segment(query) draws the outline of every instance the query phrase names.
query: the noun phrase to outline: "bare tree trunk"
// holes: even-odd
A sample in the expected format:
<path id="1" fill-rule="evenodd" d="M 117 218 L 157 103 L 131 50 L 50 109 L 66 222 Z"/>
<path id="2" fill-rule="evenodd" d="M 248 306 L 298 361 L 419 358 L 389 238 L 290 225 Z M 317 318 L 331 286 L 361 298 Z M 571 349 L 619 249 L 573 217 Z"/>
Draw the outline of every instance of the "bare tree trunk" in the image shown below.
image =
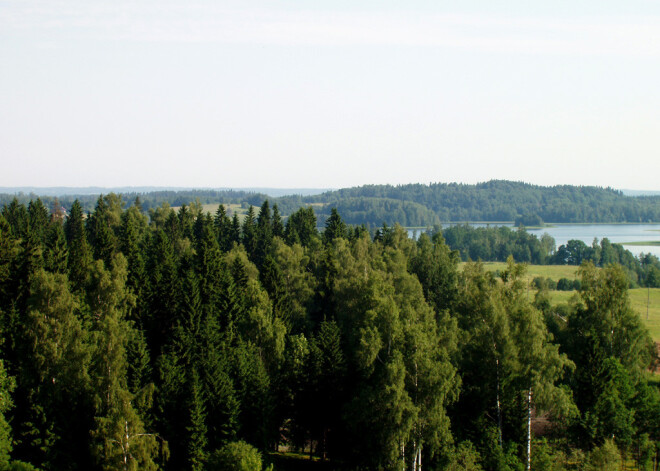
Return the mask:
<path id="1" fill-rule="evenodd" d="M 126 420 L 125 421 L 125 444 L 123 460 L 124 462 L 124 469 L 128 471 L 128 457 L 130 453 L 129 450 L 129 435 L 128 424 Z"/>
<path id="2" fill-rule="evenodd" d="M 418 449 L 417 444 L 413 439 L 413 450 L 412 459 L 413 457 L 412 466 L 412 470 L 414 471 L 418 471 L 416 470 L 417 464 L 417 451 Z"/>
<path id="3" fill-rule="evenodd" d="M 528 391 L 527 407 L 528 411 L 527 430 L 527 468 L 526 466 L 527 471 L 531 471 L 531 429 L 532 407 L 532 389 L 531 385 Z"/>
<path id="4" fill-rule="evenodd" d="M 502 419 L 500 399 L 500 383 L 499 358 L 496 358 L 496 368 L 497 384 L 496 399 L 497 407 L 498 429 L 498 442 L 501 449 L 503 447 L 502 426 Z"/>

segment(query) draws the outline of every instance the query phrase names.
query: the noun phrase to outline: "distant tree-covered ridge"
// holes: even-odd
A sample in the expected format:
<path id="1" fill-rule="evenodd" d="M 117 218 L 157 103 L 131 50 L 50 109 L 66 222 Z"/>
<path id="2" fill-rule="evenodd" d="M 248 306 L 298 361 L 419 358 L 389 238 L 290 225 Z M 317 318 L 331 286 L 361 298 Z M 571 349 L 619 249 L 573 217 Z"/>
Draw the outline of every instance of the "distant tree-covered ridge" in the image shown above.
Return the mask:
<path id="1" fill-rule="evenodd" d="M 391 199 L 402 203 L 413 202 L 431 211 L 442 221 L 513 221 L 522 216 L 549 223 L 572 223 L 591 222 L 596 223 L 619 222 L 660 222 L 660 196 L 625 196 L 622 192 L 610 188 L 564 185 L 547 187 L 512 181 L 493 180 L 488 182 L 476 184 L 441 183 L 397 185 L 369 185 L 330 192 L 302 199 L 308 203 L 325 203 L 337 205 L 351 199 Z M 394 224 L 391 215 L 381 214 L 383 221 Z M 348 207 L 342 212 L 348 220 L 350 212 Z M 372 219 L 377 211 L 374 207 Z"/>
<path id="2" fill-rule="evenodd" d="M 320 221 L 329 217 L 332 208 L 337 208 L 347 223 L 377 227 L 385 223 L 389 225 L 399 224 L 405 227 L 425 227 L 444 222 L 467 221 L 520 221 L 527 226 L 545 223 L 621 223 L 660 222 L 660 196 L 626 196 L 621 191 L 602 187 L 562 185 L 547 187 L 503 180 L 495 180 L 484 183 L 474 184 L 442 183 L 397 185 L 368 185 L 331 191 L 311 196 L 293 195 L 270 199 L 273 203 L 277 203 L 282 216 L 286 217 L 302 206 L 311 205 Z M 260 206 L 268 197 L 262 193 L 237 190 L 192 190 L 188 191 L 159 191 L 139 193 L 118 193 L 126 201 L 132 201 L 139 196 L 143 210 L 155 209 L 166 203 L 175 208 L 196 200 L 201 204 L 249 205 Z M 59 198 L 61 205 L 68 210 L 76 198 L 85 212 L 93 211 L 98 195 L 65 195 Z M 31 194 L 0 194 L 0 205 L 9 204 L 15 196 L 23 205 L 39 196 L 47 206 L 52 206 L 54 196 Z"/>

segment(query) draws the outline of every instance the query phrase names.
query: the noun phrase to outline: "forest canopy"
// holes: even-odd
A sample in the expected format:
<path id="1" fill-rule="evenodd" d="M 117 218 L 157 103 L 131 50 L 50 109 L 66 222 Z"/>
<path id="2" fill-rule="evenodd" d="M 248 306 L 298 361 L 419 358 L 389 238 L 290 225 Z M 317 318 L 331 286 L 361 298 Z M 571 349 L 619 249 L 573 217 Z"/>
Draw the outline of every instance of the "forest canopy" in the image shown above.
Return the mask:
<path id="1" fill-rule="evenodd" d="M 299 207 L 284 220 L 278 206 L 265 199 L 258 207 L 249 206 L 241 220 L 221 205 L 213 215 L 184 202 L 176 211 L 165 204 L 148 213 L 139 199 L 127 205 L 120 195 L 99 196 L 87 216 L 79 201 L 73 201 L 66 215 L 38 199 L 8 202 L 0 212 L 0 469 L 95 470 L 265 469 L 278 459 L 275 450 L 305 452 L 340 470 L 519 469 L 602 469 L 626 459 L 647 470 L 657 459 L 656 445 L 660 439 L 660 394 L 648 371 L 657 357 L 651 338 L 627 299 L 628 275 L 619 264 L 594 265 L 617 252 L 603 245 L 598 257 L 581 259 L 579 295 L 557 310 L 544 303 L 543 287 L 531 297 L 523 277 L 525 268 L 508 255 L 507 268 L 496 276 L 474 261 L 459 269 L 461 253 L 450 248 L 441 232 L 425 233 L 414 241 L 400 225 L 384 226 L 372 234 L 366 227 L 348 224 L 336 207 L 320 223 L 311 207 Z M 509 231 L 524 244 L 536 244 L 523 232 Z M 545 424 L 543 432 L 531 429 L 539 421 Z"/>

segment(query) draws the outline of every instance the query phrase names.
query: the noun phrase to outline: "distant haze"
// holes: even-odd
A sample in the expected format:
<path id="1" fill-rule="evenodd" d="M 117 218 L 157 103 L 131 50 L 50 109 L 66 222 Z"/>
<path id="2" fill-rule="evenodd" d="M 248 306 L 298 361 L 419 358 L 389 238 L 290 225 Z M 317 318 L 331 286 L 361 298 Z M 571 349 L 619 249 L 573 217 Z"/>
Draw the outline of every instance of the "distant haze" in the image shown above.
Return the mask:
<path id="1" fill-rule="evenodd" d="M 557 0 L 551 2 L 466 0 L 460 2 L 309 0 L 256 0 L 251 2 L 199 0 L 69 0 L 65 1 L 13 0 L 0 2 L 0 186 L 242 188 L 336 188 L 362 185 L 449 181 L 468 183 L 502 179 L 545 185 L 568 184 L 660 191 L 660 1 L 640 0 L 621 2 Z"/>
<path id="2" fill-rule="evenodd" d="M 90 195 L 106 194 L 111 193 L 146 193 L 160 191 L 183 191 L 207 189 L 210 188 L 174 187 L 112 187 L 108 188 L 104 187 L 0 187 L 0 193 L 13 194 L 23 193 L 24 194 L 34 194 L 40 196 Z M 277 197 L 291 195 L 298 195 L 307 196 L 319 194 L 333 190 L 329 188 L 325 189 L 295 188 L 288 189 L 284 188 L 211 188 L 218 191 L 235 190 L 264 194 L 271 197 Z"/>

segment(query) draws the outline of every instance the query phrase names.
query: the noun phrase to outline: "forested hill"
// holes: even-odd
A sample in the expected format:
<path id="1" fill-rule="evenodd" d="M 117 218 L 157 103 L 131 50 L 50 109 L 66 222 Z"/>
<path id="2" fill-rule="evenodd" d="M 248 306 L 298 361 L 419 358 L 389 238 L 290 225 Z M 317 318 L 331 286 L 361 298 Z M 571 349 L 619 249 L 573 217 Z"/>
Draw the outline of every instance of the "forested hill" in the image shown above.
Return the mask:
<path id="1" fill-rule="evenodd" d="M 271 203 L 276 203 L 282 216 L 288 216 L 302 206 L 312 206 L 320 221 L 328 218 L 332 208 L 337 208 L 348 224 L 379 226 L 383 224 L 409 226 L 432 226 L 439 223 L 462 221 L 516 221 L 528 226 L 543 223 L 587 223 L 660 222 L 660 195 L 648 196 L 626 196 L 620 191 L 609 188 L 563 185 L 547 187 L 502 180 L 494 180 L 474 185 L 453 183 L 393 185 L 369 185 L 332 191 L 314 195 L 299 194 L 270 199 Z M 155 209 L 165 203 L 175 207 L 195 201 L 201 204 L 222 203 L 226 205 L 241 205 L 244 212 L 249 205 L 260 206 L 268 196 L 254 191 L 187 190 L 183 191 L 129 192 L 120 194 L 123 201 L 129 203 L 139 196 L 143 210 Z M 85 212 L 93 210 L 98 195 L 85 194 L 60 197 L 59 203 L 68 210 L 75 199 L 79 200 Z M 54 196 L 32 194 L 0 194 L 0 206 L 8 204 L 17 196 L 19 202 L 25 204 L 39 196 L 48 207 L 53 207 Z"/>
<path id="2" fill-rule="evenodd" d="M 563 185 L 547 187 L 502 180 L 493 180 L 475 185 L 453 183 L 415 184 L 394 186 L 390 185 L 370 185 L 334 191 L 301 199 L 307 203 L 325 203 L 328 207 L 341 206 L 341 211 L 347 221 L 356 222 L 386 223 L 401 222 L 393 216 L 402 210 L 408 216 L 405 205 L 414 204 L 416 214 L 431 213 L 441 221 L 513 221 L 522 217 L 538 216 L 543 222 L 569 223 L 592 222 L 660 222 L 660 196 L 625 196 L 622 192 L 609 188 Z M 393 213 L 391 207 L 385 212 L 380 201 L 396 201 L 398 205 Z"/>

